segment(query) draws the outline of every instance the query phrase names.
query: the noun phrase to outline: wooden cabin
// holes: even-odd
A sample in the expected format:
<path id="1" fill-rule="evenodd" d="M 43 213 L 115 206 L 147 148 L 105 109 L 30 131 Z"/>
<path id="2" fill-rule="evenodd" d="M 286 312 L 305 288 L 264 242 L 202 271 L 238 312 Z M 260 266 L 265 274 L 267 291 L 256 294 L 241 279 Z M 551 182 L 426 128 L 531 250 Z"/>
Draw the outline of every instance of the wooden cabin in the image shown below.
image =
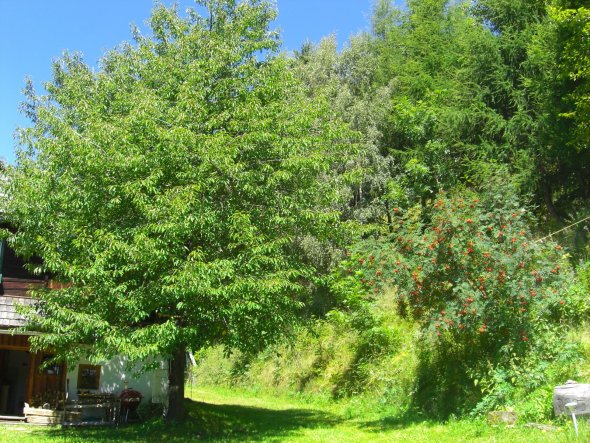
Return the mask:
<path id="1" fill-rule="evenodd" d="M 13 251 L 3 242 L 0 245 L 0 407 L 0 416 L 22 416 L 25 402 L 52 400 L 52 403 L 58 397 L 63 397 L 66 388 L 65 379 L 66 375 L 65 364 L 56 365 L 40 370 L 40 366 L 52 355 L 48 352 L 40 352 L 34 353 L 30 351 L 29 337 L 34 333 L 16 332 L 25 325 L 25 319 L 17 312 L 16 305 L 30 305 L 34 302 L 27 293 L 32 288 L 47 285 L 49 280 L 44 276 L 35 276 L 27 271 L 22 260 L 15 255 Z"/>
<path id="2" fill-rule="evenodd" d="M 47 276 L 36 276 L 27 271 L 23 261 L 2 241 L 0 248 L 0 419 L 24 419 L 23 415 L 25 403 L 36 407 L 44 405 L 81 411 L 84 418 L 105 419 L 104 405 L 100 406 L 96 404 L 98 398 L 103 404 L 106 397 L 115 398 L 127 387 L 135 389 L 141 393 L 145 403 L 161 403 L 166 401 L 168 381 L 168 361 L 162 358 L 158 368 L 143 372 L 128 369 L 126 358 L 121 355 L 97 365 L 83 359 L 67 368 L 65 364 L 53 365 L 42 369 L 43 363 L 52 356 L 50 352 L 31 352 L 29 338 L 37 333 L 25 330 L 26 320 L 17 312 L 16 305 L 30 305 L 37 302 L 29 296 L 30 289 L 41 286 L 57 289 Z"/>

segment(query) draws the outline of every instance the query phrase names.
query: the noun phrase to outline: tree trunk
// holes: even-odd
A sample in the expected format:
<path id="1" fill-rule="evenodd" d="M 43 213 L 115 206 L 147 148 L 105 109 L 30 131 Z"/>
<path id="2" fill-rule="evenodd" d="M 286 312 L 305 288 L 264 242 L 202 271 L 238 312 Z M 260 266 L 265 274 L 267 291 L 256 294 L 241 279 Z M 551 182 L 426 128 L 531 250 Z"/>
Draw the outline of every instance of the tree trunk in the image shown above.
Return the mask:
<path id="1" fill-rule="evenodd" d="M 183 345 L 175 350 L 170 360 L 169 383 L 168 406 L 166 417 L 166 422 L 183 420 L 185 414 L 184 403 L 184 390 L 185 380 L 184 380 L 186 364 L 186 350 Z"/>
<path id="2" fill-rule="evenodd" d="M 542 180 L 541 184 L 543 196 L 544 201 L 549 214 L 555 221 L 562 221 L 562 220 L 553 203 L 553 197 L 552 190 L 549 184 L 546 180 Z"/>
<path id="3" fill-rule="evenodd" d="M 590 198 L 590 190 L 587 181 L 586 174 L 584 174 L 584 171 L 578 171 L 576 175 L 579 185 L 579 189 L 581 194 L 584 199 L 586 199 Z"/>
<path id="4" fill-rule="evenodd" d="M 385 206 L 387 221 L 389 232 L 392 233 L 393 231 L 393 222 L 392 217 L 389 206 L 388 200 L 385 200 Z"/>

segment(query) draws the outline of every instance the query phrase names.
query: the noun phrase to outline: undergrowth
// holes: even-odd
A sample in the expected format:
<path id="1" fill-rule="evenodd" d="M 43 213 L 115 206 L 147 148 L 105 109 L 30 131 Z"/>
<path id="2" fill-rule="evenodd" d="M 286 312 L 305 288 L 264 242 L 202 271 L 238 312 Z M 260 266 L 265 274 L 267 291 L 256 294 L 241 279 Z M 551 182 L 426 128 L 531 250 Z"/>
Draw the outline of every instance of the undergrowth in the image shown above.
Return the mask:
<path id="1" fill-rule="evenodd" d="M 525 360 L 516 359 L 511 367 L 495 367 L 490 363 L 473 360 L 472 364 L 489 365 L 473 369 L 475 374 L 486 373 L 487 377 L 471 378 L 467 366 L 470 362 L 453 360 L 452 343 L 445 353 L 432 345 L 417 323 L 397 314 L 394 291 L 386 291 L 360 308 L 352 310 L 333 310 L 324 318 L 299 327 L 292 338 L 254 355 L 234 353 L 227 357 L 221 347 L 208 348 L 196 355 L 198 365 L 191 370 L 188 384 L 245 389 L 249 392 L 282 396 L 289 395 L 315 405 L 340 404 L 346 419 L 373 414 L 401 417 L 410 415 L 425 418 L 448 418 L 454 416 L 480 416 L 491 410 L 513 410 L 518 413 L 520 422 L 547 422 L 553 419 L 552 402 L 553 388 L 569 379 L 584 382 L 590 380 L 590 328 L 583 325 L 570 329 L 568 335 L 547 333 L 543 347 Z M 464 350 L 459 350 L 456 355 L 465 356 Z"/>
<path id="2" fill-rule="evenodd" d="M 397 414 L 405 413 L 411 405 L 418 362 L 417 344 L 419 332 L 414 322 L 400 318 L 392 307 L 393 297 L 386 293 L 361 315 L 335 310 L 331 311 L 326 318 L 300 327 L 292 339 L 274 346 L 257 355 L 235 353 L 228 357 L 221 348 L 216 347 L 204 350 L 197 355 L 198 365 L 193 369 L 190 380 L 197 384 L 244 388 L 271 394 L 287 394 L 307 398 L 316 403 L 337 401 L 351 404 L 351 411 L 387 411 Z"/>

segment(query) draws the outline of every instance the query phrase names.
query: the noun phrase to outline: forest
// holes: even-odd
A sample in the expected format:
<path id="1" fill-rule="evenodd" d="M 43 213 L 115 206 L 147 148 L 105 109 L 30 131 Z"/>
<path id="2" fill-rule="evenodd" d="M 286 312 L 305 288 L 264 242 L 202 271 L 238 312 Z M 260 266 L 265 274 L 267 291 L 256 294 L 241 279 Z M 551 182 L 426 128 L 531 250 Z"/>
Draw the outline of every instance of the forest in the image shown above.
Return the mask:
<path id="1" fill-rule="evenodd" d="M 163 354 L 172 360 L 171 383 L 180 387 L 170 398 L 169 420 L 183 417 L 184 381 L 321 397 L 334 401 L 355 400 L 393 414 L 419 413 L 432 418 L 475 417 L 496 410 L 515 410 L 525 421 L 551 420 L 553 387 L 569 380 L 590 381 L 590 232 L 590 5 L 581 0 L 408 0 L 402 9 L 389 0 L 375 1 L 369 31 L 352 36 L 341 50 L 334 36 L 306 43 L 291 54 L 280 53 L 280 36 L 271 27 L 277 10 L 267 1 L 205 0 L 185 16 L 172 7 L 156 6 L 150 19 L 151 36 L 134 33 L 134 41 L 107 52 L 95 72 L 76 54 L 67 54 L 53 64 L 53 78 L 40 95 L 29 82 L 24 110 L 33 126 L 20 130 L 17 163 L 5 168 L 3 215 L 15 229 L 2 231 L 9 244 L 24 258 L 42 257 L 43 262 L 30 268 L 64 282 L 60 290 L 35 290 L 44 309 L 28 309 L 27 318 L 42 332 L 31 340 L 36 349 L 55 348 L 58 358 L 99 360 L 120 353 L 137 362 Z M 197 366 L 186 368 L 186 352 L 196 355 Z"/>
<path id="2" fill-rule="evenodd" d="M 586 56 L 590 14 L 583 1 L 479 0 L 471 2 L 415 0 L 398 10 L 389 0 L 375 3 L 371 32 L 355 35 L 341 52 L 330 35 L 317 44 L 304 44 L 290 63 L 310 95 L 328 96 L 332 118 L 346 122 L 358 135 L 358 153 L 339 166 L 351 193 L 339 209 L 343 225 L 351 222 L 343 248 L 312 248 L 311 258 L 327 277 L 318 284 L 308 316 L 321 319 L 311 336 L 305 331 L 291 344 L 261 355 L 236 357 L 223 376 L 206 375 L 219 360 L 211 350 L 204 354 L 205 369 L 196 370 L 202 379 L 224 384 L 256 385 L 272 391 L 329 392 L 335 398 L 360 396 L 441 417 L 481 414 L 496 409 L 515 409 L 529 419 L 543 420 L 552 417 L 552 388 L 568 379 L 586 380 L 588 364 L 588 346 L 585 340 L 590 277 L 588 261 L 589 171 L 585 109 L 588 93 Z M 301 354 L 311 360 L 301 364 Z"/>

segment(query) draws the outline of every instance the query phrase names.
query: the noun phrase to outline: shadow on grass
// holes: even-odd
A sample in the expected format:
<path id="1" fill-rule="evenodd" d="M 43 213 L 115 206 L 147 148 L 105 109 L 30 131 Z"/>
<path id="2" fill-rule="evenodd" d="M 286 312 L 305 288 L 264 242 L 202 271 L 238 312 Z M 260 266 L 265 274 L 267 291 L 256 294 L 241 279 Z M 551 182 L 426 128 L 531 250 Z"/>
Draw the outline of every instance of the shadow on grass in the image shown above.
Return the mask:
<path id="1" fill-rule="evenodd" d="M 418 411 L 410 411 L 398 416 L 393 416 L 383 417 L 377 420 L 367 421 L 359 423 L 359 427 L 367 431 L 372 432 L 379 433 L 391 430 L 398 430 L 418 425 L 431 426 L 435 425 L 438 423 Z"/>
<path id="2" fill-rule="evenodd" d="M 336 426 L 341 420 L 337 417 L 317 410 L 305 409 L 278 410 L 238 405 L 218 405 L 186 400 L 188 416 L 185 421 L 168 424 L 159 419 L 117 428 L 82 428 L 54 429 L 47 432 L 50 436 L 63 439 L 84 442 L 133 442 L 148 441 L 181 442 L 198 440 L 251 441 L 262 439 L 280 439 L 295 435 L 305 429 Z"/>

